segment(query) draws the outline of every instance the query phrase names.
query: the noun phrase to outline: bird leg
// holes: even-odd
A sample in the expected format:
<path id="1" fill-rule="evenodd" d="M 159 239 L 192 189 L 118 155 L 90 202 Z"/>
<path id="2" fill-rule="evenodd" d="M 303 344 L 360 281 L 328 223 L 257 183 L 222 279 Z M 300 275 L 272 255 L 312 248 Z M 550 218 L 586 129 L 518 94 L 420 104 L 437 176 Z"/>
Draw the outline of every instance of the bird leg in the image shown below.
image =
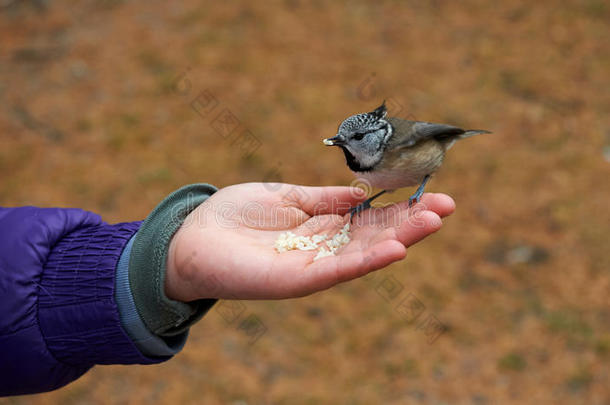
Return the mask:
<path id="1" fill-rule="evenodd" d="M 350 223 L 352 223 L 353 217 L 357 214 L 367 209 L 371 208 L 371 202 L 377 198 L 378 197 L 387 192 L 387 190 L 383 190 L 369 198 L 358 205 L 357 206 L 350 209 Z"/>
<path id="2" fill-rule="evenodd" d="M 423 180 L 421 184 L 416 191 L 409 199 L 409 207 L 411 207 L 415 201 L 418 204 L 424 192 L 424 189 L 426 184 L 430 178 L 430 175 L 426 175 Z"/>

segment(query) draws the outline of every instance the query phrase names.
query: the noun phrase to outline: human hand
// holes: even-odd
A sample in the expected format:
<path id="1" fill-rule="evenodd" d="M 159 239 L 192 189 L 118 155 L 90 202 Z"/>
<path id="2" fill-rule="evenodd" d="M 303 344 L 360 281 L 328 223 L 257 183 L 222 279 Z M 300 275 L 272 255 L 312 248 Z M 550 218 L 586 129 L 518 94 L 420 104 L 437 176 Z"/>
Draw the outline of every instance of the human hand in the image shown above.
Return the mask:
<path id="1" fill-rule="evenodd" d="M 354 218 L 350 233 L 351 241 L 332 256 L 313 261 L 318 250 L 306 251 L 296 250 L 278 253 L 273 246 L 280 233 L 290 231 L 298 235 L 335 234 L 349 221 L 349 208 L 363 201 L 367 197 L 362 189 L 351 187 L 312 187 L 265 183 L 247 183 L 230 186 L 219 190 L 190 214 L 174 236 L 169 246 L 165 286 L 166 295 L 174 300 L 191 301 L 202 298 L 249 299 L 278 299 L 304 296 L 367 274 L 404 258 L 407 248 L 442 227 L 441 218 L 451 214 L 455 208 L 453 200 L 448 195 L 426 193 L 419 204 L 409 209 L 407 202 L 366 210 Z"/>

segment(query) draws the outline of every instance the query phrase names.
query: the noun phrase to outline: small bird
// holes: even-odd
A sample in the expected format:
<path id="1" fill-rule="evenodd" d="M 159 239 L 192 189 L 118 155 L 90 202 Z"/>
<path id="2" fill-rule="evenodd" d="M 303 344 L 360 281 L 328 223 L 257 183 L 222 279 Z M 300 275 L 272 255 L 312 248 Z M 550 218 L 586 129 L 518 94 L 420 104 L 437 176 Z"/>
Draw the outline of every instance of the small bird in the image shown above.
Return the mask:
<path id="1" fill-rule="evenodd" d="M 372 201 L 386 192 L 405 187 L 419 185 L 418 190 L 409 198 L 409 207 L 415 202 L 419 202 L 426 184 L 434 172 L 441 166 L 446 152 L 458 140 L 475 135 L 492 133 L 485 130 L 466 130 L 450 125 L 408 120 L 392 117 L 386 118 L 387 110 L 384 102 L 372 112 L 353 115 L 344 120 L 339 127 L 336 136 L 322 140 L 326 146 L 339 146 L 344 152 L 347 164 L 357 177 L 363 179 L 374 187 L 384 189 L 352 209 L 350 222 L 354 215 L 369 208 Z"/>

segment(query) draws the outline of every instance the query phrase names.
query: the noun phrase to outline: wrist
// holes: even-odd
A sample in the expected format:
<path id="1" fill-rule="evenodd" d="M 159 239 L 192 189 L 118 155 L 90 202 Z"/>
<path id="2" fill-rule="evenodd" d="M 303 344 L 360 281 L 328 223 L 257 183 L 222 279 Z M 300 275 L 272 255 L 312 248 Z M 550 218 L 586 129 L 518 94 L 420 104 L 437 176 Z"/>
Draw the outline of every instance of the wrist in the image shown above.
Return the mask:
<path id="1" fill-rule="evenodd" d="M 184 264 L 184 260 L 179 260 L 177 256 L 177 248 L 179 239 L 180 239 L 182 227 L 181 227 L 172 238 L 169 244 L 166 267 L 166 275 L 164 288 L 166 296 L 171 299 L 185 302 L 192 301 L 198 298 L 191 290 L 189 283 L 185 283 L 181 278 L 183 271 L 179 268 L 179 264 Z M 192 258 L 187 259 L 188 263 L 192 261 Z"/>
<path id="2" fill-rule="evenodd" d="M 218 298 L 218 283 L 216 277 L 211 274 L 205 274 L 205 268 L 209 267 L 209 260 L 203 260 L 197 254 L 202 254 L 199 243 L 193 237 L 192 221 L 187 218 L 185 222 L 174 235 L 170 242 L 168 249 L 166 268 L 166 275 L 164 289 L 166 296 L 171 299 L 184 302 L 189 302 L 202 299 L 211 299 Z M 208 264 L 207 266 L 202 266 L 202 261 Z M 198 215 L 194 213 L 191 215 Z"/>

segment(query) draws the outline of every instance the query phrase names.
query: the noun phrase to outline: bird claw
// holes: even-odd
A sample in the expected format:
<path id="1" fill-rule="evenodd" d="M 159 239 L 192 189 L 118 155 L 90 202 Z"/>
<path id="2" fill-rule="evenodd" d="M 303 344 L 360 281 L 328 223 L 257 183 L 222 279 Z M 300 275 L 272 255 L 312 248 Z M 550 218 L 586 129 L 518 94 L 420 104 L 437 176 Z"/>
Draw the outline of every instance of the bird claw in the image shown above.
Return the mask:
<path id="1" fill-rule="evenodd" d="M 419 203 L 423 194 L 423 190 L 417 190 L 409 199 L 409 208 L 410 208 L 415 204 Z"/>
<path id="2" fill-rule="evenodd" d="M 350 223 L 353 223 L 353 217 L 361 212 L 365 211 L 367 209 L 371 208 L 370 202 L 371 201 L 367 200 L 354 207 L 350 208 L 349 213 L 350 211 Z"/>
<path id="3" fill-rule="evenodd" d="M 419 203 L 424 193 L 425 186 L 428 181 L 430 177 L 430 175 L 426 175 L 423 180 L 421 185 L 420 185 L 416 191 L 409 199 L 409 208 L 411 208 L 415 200 L 415 203 Z"/>
<path id="4" fill-rule="evenodd" d="M 371 202 L 377 198 L 378 197 L 387 192 L 387 190 L 382 190 L 376 194 L 361 203 L 355 207 L 350 208 L 350 223 L 352 223 L 353 217 L 357 214 L 370 208 L 371 208 Z"/>

